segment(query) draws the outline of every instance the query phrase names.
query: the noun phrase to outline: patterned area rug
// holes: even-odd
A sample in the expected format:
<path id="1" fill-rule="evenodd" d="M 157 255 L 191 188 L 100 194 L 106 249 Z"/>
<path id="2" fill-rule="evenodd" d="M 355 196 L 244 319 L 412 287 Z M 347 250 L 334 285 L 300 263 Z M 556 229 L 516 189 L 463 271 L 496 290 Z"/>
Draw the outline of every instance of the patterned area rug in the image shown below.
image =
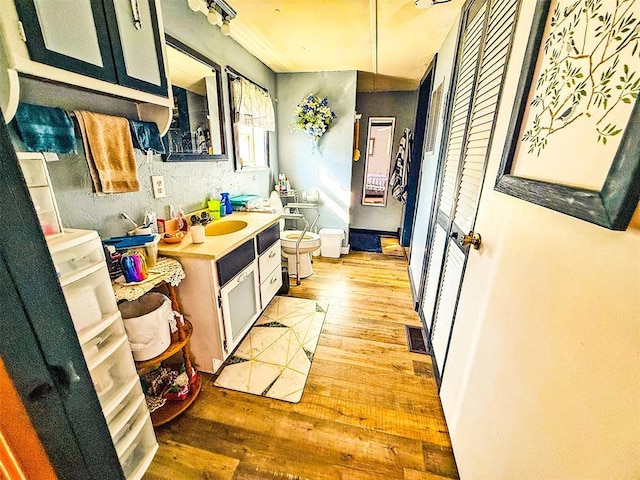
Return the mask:
<path id="1" fill-rule="evenodd" d="M 303 299 L 276 296 L 265 310 L 231 357 L 227 360 L 214 384 L 216 386 L 296 403 L 301 399 L 328 307 L 326 303 Z"/>

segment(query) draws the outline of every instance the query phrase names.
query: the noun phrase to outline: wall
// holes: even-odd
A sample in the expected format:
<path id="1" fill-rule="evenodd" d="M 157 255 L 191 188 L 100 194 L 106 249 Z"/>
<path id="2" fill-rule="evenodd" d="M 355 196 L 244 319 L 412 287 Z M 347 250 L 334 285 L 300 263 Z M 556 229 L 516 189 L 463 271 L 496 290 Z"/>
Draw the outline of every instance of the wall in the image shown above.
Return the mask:
<path id="1" fill-rule="evenodd" d="M 351 227 L 355 228 L 391 232 L 397 232 L 401 225 L 403 208 L 403 204 L 392 196 L 389 188 L 386 207 L 374 206 L 362 206 L 364 171 L 366 161 L 368 125 L 369 117 L 395 117 L 396 121 L 392 153 L 390 161 L 390 174 L 395 164 L 395 157 L 402 134 L 405 128 L 413 129 L 414 123 L 417 98 L 417 91 L 399 91 L 393 92 L 358 93 L 356 97 L 356 112 L 363 114 L 360 123 L 360 135 L 358 141 L 361 157 L 360 161 L 352 163 Z"/>
<path id="2" fill-rule="evenodd" d="M 280 154 L 279 163 L 279 172 L 287 175 L 292 187 L 300 193 L 298 200 L 302 201 L 301 192 L 320 192 L 320 217 L 318 221 L 318 228 L 338 228 L 348 232 L 351 182 L 351 171 L 355 105 L 356 99 L 356 71 L 344 71 L 342 72 L 292 73 L 278 74 L 277 79 L 278 102 L 276 110 L 278 146 Z M 330 108 L 338 115 L 318 143 L 317 147 L 313 147 L 311 141 L 303 132 L 290 130 L 295 109 L 304 96 L 313 93 L 328 98 Z"/>
<path id="3" fill-rule="evenodd" d="M 231 144 L 227 80 L 223 72 L 224 109 L 227 145 L 230 155 L 230 161 L 211 162 L 164 163 L 158 154 L 148 163 L 145 156 L 135 151 L 141 190 L 134 193 L 100 196 L 91 193 L 91 181 L 79 138 L 79 155 L 61 155 L 58 162 L 49 163 L 50 174 L 64 225 L 68 227 L 95 229 L 104 237 L 123 234 L 131 226 L 119 217 L 119 212 L 127 212 L 140 223 L 146 211 L 154 211 L 161 217 L 167 215 L 168 204 L 182 205 L 186 211 L 204 208 L 207 194 L 217 197 L 222 190 L 232 194 L 253 193 L 268 196 L 272 182 L 270 170 L 236 173 L 233 168 L 233 156 Z M 232 39 L 221 34 L 219 28 L 209 24 L 205 16 L 189 9 L 186 1 L 163 1 L 162 6 L 165 31 L 220 65 L 223 69 L 228 64 L 275 94 L 276 88 L 275 74 Z M 90 98 L 93 111 L 136 118 L 135 106 L 130 102 L 59 86 L 43 86 L 40 82 L 27 81 L 21 95 L 21 101 L 59 106 L 72 111 L 82 98 Z M 164 175 L 168 197 L 156 200 L 152 196 L 151 175 Z M 270 153 L 272 164 L 276 170 L 278 152 L 275 134 L 271 134 Z"/>
<path id="4" fill-rule="evenodd" d="M 434 151 L 429 153 L 423 153 L 420 178 L 417 196 L 417 206 L 414 219 L 414 226 L 410 246 L 409 272 L 412 286 L 416 289 L 413 293 L 417 297 L 423 267 L 427 237 L 431 213 L 437 170 L 438 158 L 442 145 L 443 122 L 442 117 L 445 107 L 444 103 L 449 89 L 452 73 L 459 26 L 459 18 L 454 23 L 438 53 L 433 85 L 435 90 L 442 82 L 443 86 L 443 103 L 438 120 L 438 126 Z M 430 318 L 426 321 L 430 324 Z"/>
<path id="5" fill-rule="evenodd" d="M 535 2 L 522 2 L 519 26 L 500 108 L 476 225 L 485 245 L 479 251 L 471 250 L 459 303 L 449 356 L 442 384 L 441 397 L 461 478 L 470 479 L 623 479 L 640 478 L 640 321 L 640 210 L 626 232 L 614 232 L 494 191 L 493 189 L 526 45 Z M 580 169 L 580 159 L 567 154 L 563 160 Z"/>

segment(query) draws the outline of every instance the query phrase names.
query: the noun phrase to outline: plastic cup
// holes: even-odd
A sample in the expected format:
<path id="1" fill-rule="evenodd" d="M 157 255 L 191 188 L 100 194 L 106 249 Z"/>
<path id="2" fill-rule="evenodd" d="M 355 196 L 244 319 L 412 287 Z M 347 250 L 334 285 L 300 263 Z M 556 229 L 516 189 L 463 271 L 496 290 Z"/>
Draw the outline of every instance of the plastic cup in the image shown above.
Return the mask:
<path id="1" fill-rule="evenodd" d="M 145 249 L 146 255 L 147 266 L 151 268 L 156 264 L 158 256 L 158 246 L 157 242 L 153 242 L 145 245 Z"/>
<path id="2" fill-rule="evenodd" d="M 191 232 L 192 242 L 197 244 L 204 243 L 205 239 L 205 231 L 204 226 L 200 225 L 193 225 L 190 229 Z"/>
<path id="3" fill-rule="evenodd" d="M 209 200 L 207 203 L 209 211 L 215 214 L 220 212 L 220 200 Z"/>

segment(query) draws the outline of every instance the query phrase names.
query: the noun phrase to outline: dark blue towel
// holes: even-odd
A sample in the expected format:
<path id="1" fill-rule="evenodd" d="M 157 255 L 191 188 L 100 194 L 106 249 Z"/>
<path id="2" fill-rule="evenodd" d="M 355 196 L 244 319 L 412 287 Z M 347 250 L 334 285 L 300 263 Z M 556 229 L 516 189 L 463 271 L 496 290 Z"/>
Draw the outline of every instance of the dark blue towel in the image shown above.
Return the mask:
<path id="1" fill-rule="evenodd" d="M 153 122 L 149 122 L 129 120 L 129 122 L 134 148 L 138 148 L 144 152 L 151 150 L 158 154 L 162 154 L 166 153 L 157 125 Z"/>
<path id="2" fill-rule="evenodd" d="M 32 152 L 44 152 L 67 153 L 76 152 L 76 142 L 73 124 L 67 112 L 61 108 L 53 107 L 46 107 L 32 104 L 20 103 L 15 116 L 18 132 L 23 143 L 24 150 Z"/>

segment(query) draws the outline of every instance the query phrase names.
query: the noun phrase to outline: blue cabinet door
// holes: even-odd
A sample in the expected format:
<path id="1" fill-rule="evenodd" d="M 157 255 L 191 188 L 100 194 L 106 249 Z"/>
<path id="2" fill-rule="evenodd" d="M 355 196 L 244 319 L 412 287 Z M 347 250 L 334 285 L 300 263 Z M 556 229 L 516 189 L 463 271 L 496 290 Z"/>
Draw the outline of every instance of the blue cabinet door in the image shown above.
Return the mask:
<path id="1" fill-rule="evenodd" d="M 124 477 L 97 395 L 93 386 L 63 294 L 32 203 L 4 122 L 0 122 L 0 201 L 6 226 L 0 231 L 0 355 L 59 478 L 84 480 L 89 479 L 120 480 Z"/>

